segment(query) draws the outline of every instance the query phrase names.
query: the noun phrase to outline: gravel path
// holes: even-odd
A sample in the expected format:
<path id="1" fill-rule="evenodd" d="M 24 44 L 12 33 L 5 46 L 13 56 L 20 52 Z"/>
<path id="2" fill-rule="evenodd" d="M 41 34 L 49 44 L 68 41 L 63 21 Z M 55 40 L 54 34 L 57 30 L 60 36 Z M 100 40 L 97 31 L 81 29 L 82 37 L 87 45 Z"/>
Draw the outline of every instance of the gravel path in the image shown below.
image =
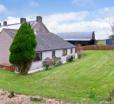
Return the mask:
<path id="1" fill-rule="evenodd" d="M 14 97 L 11 97 L 11 93 L 7 92 L 9 91 L 0 90 L 0 104 L 72 104 L 70 103 L 58 100 L 52 99 L 44 98 L 33 96 L 29 96 L 17 94 L 14 94 Z"/>

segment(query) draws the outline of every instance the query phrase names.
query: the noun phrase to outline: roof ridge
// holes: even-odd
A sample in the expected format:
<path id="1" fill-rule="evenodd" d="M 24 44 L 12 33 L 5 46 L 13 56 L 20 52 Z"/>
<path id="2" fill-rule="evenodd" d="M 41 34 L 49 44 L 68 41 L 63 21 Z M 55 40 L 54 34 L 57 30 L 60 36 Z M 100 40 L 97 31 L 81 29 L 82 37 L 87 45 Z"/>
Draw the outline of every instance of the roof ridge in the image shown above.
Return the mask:
<path id="1" fill-rule="evenodd" d="M 16 30 L 18 29 L 14 29 L 6 28 L 2 28 L 5 30 Z"/>
<path id="2" fill-rule="evenodd" d="M 11 23 L 13 24 L 8 24 L 5 26 L 1 26 L 0 28 L 10 26 L 21 24 L 22 23 Z M 27 21 L 27 23 L 34 22 L 36 21 L 34 20 L 30 20 L 32 21 Z"/>
<path id="3" fill-rule="evenodd" d="M 91 33 L 95 31 L 84 31 L 86 32 L 82 31 L 84 32 L 77 31 L 75 32 L 62 32 L 57 34 L 66 33 Z"/>

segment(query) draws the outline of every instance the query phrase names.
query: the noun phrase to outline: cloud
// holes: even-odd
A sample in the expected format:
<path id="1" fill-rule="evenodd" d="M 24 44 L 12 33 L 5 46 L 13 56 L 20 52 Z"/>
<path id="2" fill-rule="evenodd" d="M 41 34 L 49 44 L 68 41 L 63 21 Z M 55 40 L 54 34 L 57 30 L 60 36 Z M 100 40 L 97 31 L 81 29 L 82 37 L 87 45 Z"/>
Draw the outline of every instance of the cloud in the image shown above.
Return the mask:
<path id="1" fill-rule="evenodd" d="M 114 16 L 113 10 L 114 12 L 114 7 L 104 7 L 106 8 L 101 8 L 97 10 L 95 10 L 91 12 L 91 17 L 93 14 L 94 18 L 105 18 Z"/>
<path id="2" fill-rule="evenodd" d="M 94 11 L 92 11 L 93 15 L 94 18 L 90 20 L 87 18 L 91 17 L 91 12 L 85 11 L 69 13 L 65 13 L 49 15 L 50 16 L 45 17 L 44 21 L 48 28 L 53 32 L 59 33 L 62 32 L 77 32 L 81 31 L 79 32 L 86 31 L 95 31 L 96 33 L 96 38 L 99 39 L 103 39 L 108 38 L 108 36 L 112 34 L 111 25 L 109 24 L 113 23 L 114 20 L 113 7 L 106 7 L 108 8 L 104 8 Z"/>
<path id="3" fill-rule="evenodd" d="M 87 6 L 87 4 L 91 4 L 92 5 L 93 4 L 95 0 L 73 0 L 72 3 L 73 4 L 77 6 Z"/>
<path id="4" fill-rule="evenodd" d="M 108 38 L 108 36 L 112 34 L 111 25 L 114 21 L 114 15 L 113 10 L 114 12 L 113 8 L 114 9 L 113 7 L 109 7 L 105 8 L 102 8 L 98 10 L 92 11 L 92 13 L 87 11 L 73 12 L 59 13 L 43 16 L 43 20 L 44 24 L 46 24 L 47 28 L 52 32 L 54 33 L 67 32 L 80 32 L 91 31 L 95 31 L 96 33 L 96 38 L 99 39 L 103 39 Z M 8 17 L 7 17 L 6 21 L 7 20 L 9 24 L 14 23 L 15 23 L 19 22 L 19 18 L 15 17 L 10 17 L 12 16 Z M 35 20 L 35 17 L 28 16 L 27 19 L 28 20 Z M 94 15 L 91 17 L 95 17 L 94 18 L 90 19 L 87 19 L 92 16 L 91 15 Z"/>
<path id="5" fill-rule="evenodd" d="M 19 23 L 20 19 L 17 17 L 8 16 L 5 20 L 6 20 L 8 24 L 12 24 Z"/>
<path id="6" fill-rule="evenodd" d="M 84 11 L 80 12 L 75 12 L 61 13 L 49 15 L 44 17 L 44 22 L 47 26 L 52 32 L 57 32 L 55 33 L 59 32 L 63 32 L 62 29 L 65 30 L 66 30 L 65 27 L 65 26 L 68 27 L 68 25 L 72 24 L 72 22 L 78 22 L 83 20 L 86 19 L 87 15 L 88 17 L 88 12 L 87 11 Z"/>
<path id="7" fill-rule="evenodd" d="M 53 21 L 47 24 L 46 24 L 49 29 L 53 32 L 59 33 L 62 32 L 80 32 L 91 31 L 95 31 L 96 33 L 96 37 L 97 39 L 101 39 L 108 38 L 108 37 L 111 33 L 111 29 L 110 24 L 102 20 L 97 20 L 99 21 L 95 20 L 91 20 L 93 21 L 82 21 L 70 23 L 63 23 L 53 22 Z"/>
<path id="8" fill-rule="evenodd" d="M 7 11 L 7 8 L 2 4 L 0 4 L 0 13 L 3 13 Z"/>
<path id="9" fill-rule="evenodd" d="M 87 11 L 84 11 L 80 12 L 73 12 L 63 13 L 53 14 L 46 17 L 48 18 L 46 18 L 48 22 L 54 21 L 59 22 L 73 21 L 80 21 L 84 19 L 88 16 L 88 12 Z"/>
<path id="10" fill-rule="evenodd" d="M 33 8 L 38 7 L 39 7 L 39 3 L 36 1 L 30 1 L 29 4 L 30 7 L 35 7 Z"/>

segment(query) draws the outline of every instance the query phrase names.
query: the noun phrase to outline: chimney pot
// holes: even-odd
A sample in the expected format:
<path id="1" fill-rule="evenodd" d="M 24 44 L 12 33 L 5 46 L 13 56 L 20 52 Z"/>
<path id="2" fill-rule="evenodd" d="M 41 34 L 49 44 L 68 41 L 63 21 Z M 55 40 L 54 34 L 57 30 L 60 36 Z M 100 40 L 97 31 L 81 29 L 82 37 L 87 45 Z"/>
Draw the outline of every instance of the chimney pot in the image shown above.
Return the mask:
<path id="1" fill-rule="evenodd" d="M 3 24 L 3 26 L 7 26 L 7 21 L 4 21 Z"/>
<path id="2" fill-rule="evenodd" d="M 20 18 L 20 22 L 21 24 L 26 23 L 26 18 Z"/>
<path id="3" fill-rule="evenodd" d="M 42 22 L 42 17 L 41 16 L 37 16 L 36 19 L 37 22 Z"/>

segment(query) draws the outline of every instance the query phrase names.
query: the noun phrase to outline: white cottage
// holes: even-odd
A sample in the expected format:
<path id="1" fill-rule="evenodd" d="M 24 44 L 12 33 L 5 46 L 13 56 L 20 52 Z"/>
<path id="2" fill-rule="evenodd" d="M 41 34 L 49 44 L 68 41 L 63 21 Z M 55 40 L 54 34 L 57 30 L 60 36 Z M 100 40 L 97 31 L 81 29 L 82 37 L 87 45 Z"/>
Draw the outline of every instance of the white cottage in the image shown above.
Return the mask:
<path id="1" fill-rule="evenodd" d="M 36 19 L 36 21 L 31 21 L 27 23 L 30 23 L 35 32 L 38 43 L 36 49 L 36 56 L 35 60 L 32 65 L 31 70 L 35 70 L 34 71 L 42 69 L 42 62 L 45 58 L 50 57 L 48 58 L 53 58 L 54 56 L 59 57 L 61 57 L 61 60 L 64 64 L 66 61 L 66 57 L 69 55 L 75 55 L 75 58 L 77 58 L 77 55 L 75 51 L 75 46 L 64 40 L 55 34 L 50 32 L 49 31 L 43 23 L 42 21 L 42 17 L 41 16 L 37 16 Z M 21 24 L 21 23 L 26 22 L 26 20 L 25 18 L 21 18 L 20 21 L 20 23 L 9 25 L 8 26 L 6 21 L 5 20 L 4 25 L 1 29 L 0 36 L 0 65 L 10 65 L 9 58 L 9 48 L 12 42 L 17 30 Z M 14 28 L 16 27 L 17 29 Z"/>

